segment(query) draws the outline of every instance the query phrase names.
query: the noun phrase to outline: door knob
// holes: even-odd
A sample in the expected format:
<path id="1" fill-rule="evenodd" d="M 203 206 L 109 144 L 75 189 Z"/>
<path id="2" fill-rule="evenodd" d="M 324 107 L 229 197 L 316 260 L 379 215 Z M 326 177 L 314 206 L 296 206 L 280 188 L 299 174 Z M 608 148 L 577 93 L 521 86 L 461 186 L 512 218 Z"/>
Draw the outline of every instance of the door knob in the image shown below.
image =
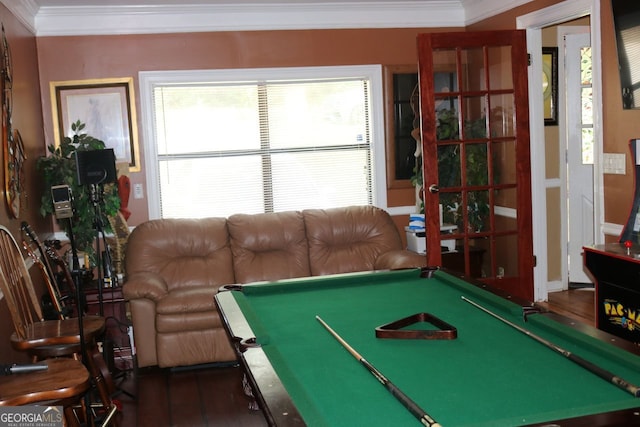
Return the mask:
<path id="1" fill-rule="evenodd" d="M 439 187 L 435 184 L 431 184 L 428 189 L 430 193 L 435 194 L 439 192 Z"/>

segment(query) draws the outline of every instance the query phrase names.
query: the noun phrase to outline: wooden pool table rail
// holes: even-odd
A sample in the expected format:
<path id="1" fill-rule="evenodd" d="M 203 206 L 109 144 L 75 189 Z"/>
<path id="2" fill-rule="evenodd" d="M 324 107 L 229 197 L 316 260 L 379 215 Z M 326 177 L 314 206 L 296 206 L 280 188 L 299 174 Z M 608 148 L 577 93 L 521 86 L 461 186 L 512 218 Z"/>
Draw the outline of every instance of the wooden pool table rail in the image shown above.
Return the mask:
<path id="1" fill-rule="evenodd" d="M 223 290 L 215 296 L 215 302 L 220 312 L 224 327 L 238 356 L 239 361 L 252 388 L 255 397 L 269 425 L 282 427 L 297 426 L 305 426 L 306 424 L 265 353 L 259 346 L 245 346 L 241 341 L 256 337 L 231 293 Z M 465 278 L 464 279 L 485 290 L 501 296 L 523 306 L 523 318 L 533 311 L 585 334 L 611 344 L 633 354 L 640 355 L 640 347 L 630 342 L 603 331 L 561 315 L 548 311 L 528 301 L 519 301 L 511 297 L 503 291 L 494 289 L 485 284 Z M 640 399 L 638 407 L 560 420 L 529 424 L 528 427 L 586 427 L 625 426 L 640 425 Z M 463 277 L 459 273 L 447 272 L 458 277 Z M 426 270 L 424 276 L 431 274 Z"/>

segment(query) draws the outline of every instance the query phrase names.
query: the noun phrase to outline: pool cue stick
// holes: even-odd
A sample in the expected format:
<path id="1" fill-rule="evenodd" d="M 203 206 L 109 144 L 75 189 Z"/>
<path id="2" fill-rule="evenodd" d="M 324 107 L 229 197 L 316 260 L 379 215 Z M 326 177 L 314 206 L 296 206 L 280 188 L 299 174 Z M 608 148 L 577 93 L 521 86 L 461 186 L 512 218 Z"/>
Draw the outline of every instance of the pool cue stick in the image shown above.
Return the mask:
<path id="1" fill-rule="evenodd" d="M 379 371 L 365 359 L 327 324 L 318 315 L 316 318 L 334 338 L 358 360 L 364 367 L 368 369 L 371 374 L 398 400 L 424 425 L 428 427 L 442 427 L 430 416 Z"/>
<path id="2" fill-rule="evenodd" d="M 636 397 L 640 397 L 640 388 L 626 381 L 620 377 L 612 373 L 553 343 L 504 318 L 471 300 L 463 296 L 461 298 L 465 301 L 488 314 L 514 328 L 526 335 L 560 354 L 587 370 L 622 389 Z"/>

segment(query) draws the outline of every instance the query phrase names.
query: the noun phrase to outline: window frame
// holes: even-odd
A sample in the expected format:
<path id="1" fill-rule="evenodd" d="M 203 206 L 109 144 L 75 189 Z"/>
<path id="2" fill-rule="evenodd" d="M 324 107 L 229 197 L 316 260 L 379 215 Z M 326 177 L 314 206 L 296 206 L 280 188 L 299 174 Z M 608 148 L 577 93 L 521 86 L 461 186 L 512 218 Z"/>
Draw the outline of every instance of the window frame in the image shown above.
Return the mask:
<path id="1" fill-rule="evenodd" d="M 382 66 L 378 64 L 371 65 L 304 67 L 263 68 L 241 69 L 207 70 L 139 71 L 139 77 L 142 127 L 142 135 L 147 193 L 148 219 L 161 219 L 160 188 L 158 162 L 157 137 L 154 124 L 153 95 L 155 87 L 167 84 L 189 84 L 207 82 L 244 82 L 287 79 L 360 78 L 368 79 L 370 86 L 371 142 L 372 168 L 372 193 L 373 205 L 387 210 L 384 108 Z"/>

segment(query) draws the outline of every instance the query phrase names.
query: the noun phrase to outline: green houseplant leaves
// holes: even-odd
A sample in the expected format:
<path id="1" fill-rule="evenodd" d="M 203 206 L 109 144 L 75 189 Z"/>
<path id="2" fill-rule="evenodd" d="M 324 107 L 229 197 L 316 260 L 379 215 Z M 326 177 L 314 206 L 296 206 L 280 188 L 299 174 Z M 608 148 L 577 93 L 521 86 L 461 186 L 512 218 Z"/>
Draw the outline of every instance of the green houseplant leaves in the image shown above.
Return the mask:
<path id="1" fill-rule="evenodd" d="M 68 185 L 72 192 L 74 213 L 72 221 L 64 220 L 57 221 L 69 237 L 69 225 L 73 225 L 73 234 L 77 250 L 87 253 L 92 257 L 94 252 L 93 245 L 96 234 L 95 228 L 96 222 L 96 211 L 89 186 L 78 184 L 74 151 L 105 149 L 104 142 L 82 132 L 86 125 L 77 120 L 71 127 L 74 134 L 70 137 L 65 135 L 59 146 L 49 145 L 48 149 L 49 155 L 37 159 L 37 168 L 43 174 L 44 186 L 44 191 L 41 198 L 40 213 L 45 216 L 53 213 L 53 202 L 50 190 L 52 186 L 61 185 Z M 120 207 L 120 201 L 117 191 L 117 186 L 113 184 L 105 184 L 100 211 L 102 215 L 101 224 L 108 226 L 107 216 L 115 215 Z"/>
<path id="2" fill-rule="evenodd" d="M 487 153 L 486 144 L 469 144 L 466 148 L 466 159 L 461 159 L 459 146 L 460 128 L 458 115 L 456 109 L 441 109 L 436 111 L 436 140 L 441 141 L 452 141 L 452 144 L 443 144 L 438 147 L 438 184 L 440 188 L 461 187 L 461 165 L 463 161 L 466 168 L 467 185 L 474 186 L 484 186 L 488 185 L 487 166 Z M 489 214 L 488 191 L 472 191 L 467 193 L 467 203 L 468 225 L 470 231 L 477 232 L 482 231 Z M 443 206 L 443 216 L 444 222 L 462 227 L 462 193 L 458 192 L 440 194 L 440 201 Z M 464 122 L 464 134 L 467 139 L 486 139 L 486 121 L 484 116 L 474 120 L 469 120 Z M 423 187 L 422 164 L 422 159 L 420 155 L 416 160 L 416 166 L 411 180 L 413 185 L 419 188 Z M 424 206 L 422 202 L 420 213 L 424 213 Z"/>

